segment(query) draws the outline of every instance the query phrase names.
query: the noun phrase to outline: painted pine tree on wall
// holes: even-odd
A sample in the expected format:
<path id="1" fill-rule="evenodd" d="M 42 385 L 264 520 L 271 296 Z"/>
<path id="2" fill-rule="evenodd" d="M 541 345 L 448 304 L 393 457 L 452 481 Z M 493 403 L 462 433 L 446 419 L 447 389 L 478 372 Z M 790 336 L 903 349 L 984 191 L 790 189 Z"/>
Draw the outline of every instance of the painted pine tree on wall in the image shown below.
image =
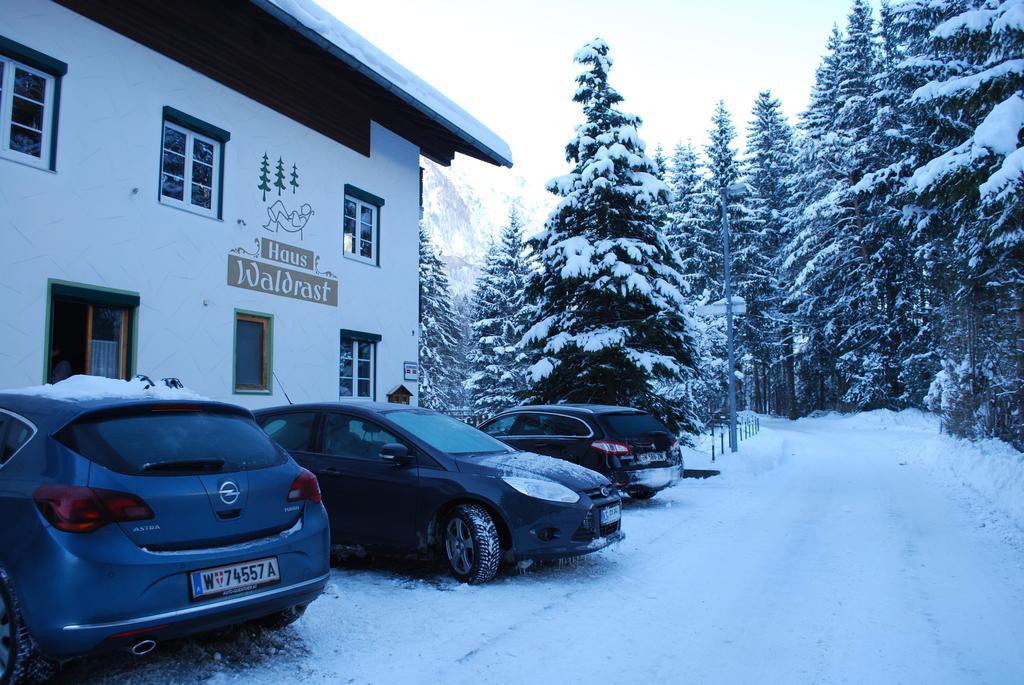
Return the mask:
<path id="1" fill-rule="evenodd" d="M 697 424 L 688 400 L 666 398 L 657 391 L 666 382 L 687 380 L 696 372 L 690 320 L 686 314 L 679 260 L 662 233 L 668 190 L 638 136 L 639 118 L 619 111 L 620 96 L 607 81 L 612 64 L 607 43 L 596 38 L 578 50 L 573 59 L 582 66 L 574 101 L 581 104 L 585 118 L 565 150 L 573 171 L 548 183 L 548 189 L 562 197 L 542 232 L 528 242 L 540 265 L 528 282 L 526 294 L 533 324 L 523 338 L 533 362 L 530 368 L 532 384 L 525 396 L 533 402 L 595 402 L 634 406 L 653 411 L 675 429 L 693 431 Z"/>

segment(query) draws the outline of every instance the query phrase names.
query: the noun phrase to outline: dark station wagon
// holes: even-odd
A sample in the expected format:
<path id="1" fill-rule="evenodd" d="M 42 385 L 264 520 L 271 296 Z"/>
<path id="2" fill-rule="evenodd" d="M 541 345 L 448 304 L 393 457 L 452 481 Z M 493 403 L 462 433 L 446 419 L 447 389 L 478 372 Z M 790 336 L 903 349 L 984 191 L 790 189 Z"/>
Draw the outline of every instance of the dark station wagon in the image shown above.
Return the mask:
<path id="1" fill-rule="evenodd" d="M 522 406 L 502 412 L 480 425 L 481 430 L 515 448 L 566 460 L 604 474 L 615 484 L 635 499 L 647 499 L 678 481 L 683 476 L 683 457 L 676 438 L 657 418 L 647 412 L 627 407 L 587 404 Z"/>

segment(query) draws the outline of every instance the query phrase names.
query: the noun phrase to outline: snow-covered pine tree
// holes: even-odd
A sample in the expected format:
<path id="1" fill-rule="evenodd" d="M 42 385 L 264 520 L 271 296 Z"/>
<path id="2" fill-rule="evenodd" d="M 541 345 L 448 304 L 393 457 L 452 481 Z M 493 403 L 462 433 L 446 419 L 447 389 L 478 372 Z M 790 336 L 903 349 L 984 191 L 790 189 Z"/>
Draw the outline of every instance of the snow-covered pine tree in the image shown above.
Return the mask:
<path id="1" fill-rule="evenodd" d="M 967 387 L 954 393 L 969 405 L 949 413 L 958 417 L 973 416 L 973 422 L 959 421 L 950 427 L 962 433 L 1000 436 L 1024 446 L 1024 230 L 1024 61 L 1024 2 L 1020 0 L 936 0 L 931 6 L 940 9 L 939 20 L 913 57 L 942 65 L 933 79 L 914 92 L 915 111 L 928 123 L 934 110 L 947 125 L 930 131 L 937 155 L 922 158 L 908 185 L 918 199 L 928 225 L 929 247 L 945 242 L 952 249 L 934 250 L 950 257 L 945 276 L 957 278 L 958 287 L 943 304 L 942 314 L 946 323 L 943 333 L 944 376 Z"/>
<path id="2" fill-rule="evenodd" d="M 754 276 L 747 289 L 748 350 L 754 363 L 750 370 L 752 377 L 746 385 L 752 392 L 752 404 L 755 411 L 795 416 L 795 376 L 793 372 L 794 343 L 791 311 L 783 306 L 783 295 L 787 287 L 780 280 L 782 252 L 793 206 L 793 194 L 789 182 L 794 170 L 793 133 L 782 112 L 780 102 L 767 90 L 758 94 L 748 126 L 744 179 L 752 192 L 748 202 L 751 247 L 749 261 Z"/>
<path id="3" fill-rule="evenodd" d="M 459 377 L 464 366 L 456 357 L 459 338 L 458 323 L 454 312 L 449 282 L 443 263 L 437 254 L 425 229 L 421 223 L 419 237 L 420 249 L 419 272 L 420 296 L 419 306 L 420 318 L 419 353 L 420 374 L 419 389 L 420 393 L 419 402 L 420 406 L 441 411 L 453 410 L 458 405 L 457 387 L 463 380 Z"/>
<path id="4" fill-rule="evenodd" d="M 468 382 L 474 412 L 487 417 L 516 404 L 526 387 L 526 373 L 522 352 L 516 347 L 523 334 L 524 290 L 529 272 L 522 235 L 523 223 L 519 210 L 514 205 L 509 211 L 509 219 L 498 240 L 490 246 L 473 292 L 471 335 L 473 346 L 469 359 L 472 374 Z"/>
<path id="5" fill-rule="evenodd" d="M 708 143 L 705 147 L 705 171 L 697 208 L 701 218 L 696 237 L 699 247 L 691 252 L 698 258 L 685 261 L 688 279 L 703 288 L 708 302 L 724 299 L 724 270 L 722 230 L 721 198 L 725 196 L 730 228 L 731 282 L 733 295 L 748 298 L 754 294 L 752 288 L 762 275 L 754 271 L 752 231 L 756 230 L 746 203 L 750 200 L 749 193 L 737 195 L 733 192 L 741 177 L 741 165 L 734 144 L 736 133 L 731 117 L 723 102 L 719 101 L 713 114 Z M 747 316 L 734 316 L 734 329 L 736 372 L 741 372 L 749 363 L 752 334 Z M 717 328 L 724 338 L 726 321 L 718 315 L 705 318 L 709 334 Z M 743 401 L 747 387 L 743 373 L 738 373 L 740 407 L 745 406 Z M 715 379 L 720 388 L 726 388 L 727 373 Z M 748 301 L 748 308 L 758 306 Z M 722 347 L 721 358 L 727 357 Z"/>
<path id="6" fill-rule="evenodd" d="M 697 232 L 702 216 L 701 200 L 702 180 L 698 157 L 691 143 L 677 143 L 665 178 L 670 188 L 668 223 L 665 233 L 670 245 L 677 250 L 684 261 L 693 255 L 685 255 L 685 250 L 696 244 L 691 237 Z"/>
<path id="7" fill-rule="evenodd" d="M 717 208 L 708 205 L 701 165 L 696 152 L 689 142 L 676 144 L 667 175 L 670 192 L 666 238 L 678 254 L 682 264 L 682 274 L 688 288 L 685 294 L 690 311 L 717 299 L 721 294 L 708 289 L 707 257 L 706 251 L 712 247 L 705 239 L 713 239 L 701 233 L 709 217 Z M 696 377 L 687 383 L 687 392 L 693 399 L 693 405 L 701 419 L 706 419 L 711 413 L 720 409 L 723 403 L 723 380 L 726 376 L 724 321 L 719 317 L 705 317 L 693 315 L 693 333 L 698 369 Z"/>
<path id="8" fill-rule="evenodd" d="M 878 30 L 879 54 L 871 99 L 872 121 L 864 135 L 861 148 L 864 168 L 871 170 L 850 190 L 863 217 L 858 242 L 870 261 L 863 275 L 863 300 L 867 306 L 859 331 L 862 340 L 859 347 L 862 358 L 878 360 L 879 372 L 865 374 L 865 382 L 876 381 L 874 405 L 894 407 L 920 406 L 937 366 L 934 329 L 929 314 L 931 308 L 921 269 L 917 267 L 913 243 L 900 195 L 904 180 L 911 170 L 917 144 L 910 114 L 911 88 L 908 78 L 907 54 L 902 35 L 905 31 L 891 5 L 882 0 Z"/>
<path id="9" fill-rule="evenodd" d="M 858 186 L 864 175 L 878 164 L 873 160 L 870 135 L 874 119 L 879 57 L 870 6 L 863 0 L 853 0 L 844 36 L 830 38 L 829 51 L 819 69 L 811 106 L 801 122 L 807 134 L 799 161 L 797 186 L 801 209 L 793 224 L 785 262 L 791 287 L 790 300 L 795 306 L 801 336 L 805 338 L 800 363 L 808 409 L 889 406 L 891 397 L 899 395 L 894 383 L 899 371 L 887 325 L 893 311 L 886 311 L 885 299 L 898 296 L 885 282 L 887 265 L 873 262 L 876 249 L 886 244 L 868 212 Z"/>
<path id="10" fill-rule="evenodd" d="M 833 205 L 826 198 L 841 178 L 835 159 L 838 153 L 834 132 L 839 108 L 838 87 L 840 76 L 840 53 L 842 35 L 835 25 L 826 44 L 826 52 L 817 70 L 809 106 L 801 115 L 799 128 L 802 133 L 797 145 L 796 170 L 790 184 L 798 208 L 787 231 L 789 241 L 784 248 L 780 277 L 787 286 L 784 305 L 792 313 L 796 337 L 802 341 L 796 366 L 798 414 L 836 404 L 835 355 L 839 337 L 818 301 L 839 298 L 838 286 L 832 282 L 822 265 L 819 255 L 827 246 L 839 244 L 832 234 L 835 226 L 827 219 Z"/>
<path id="11" fill-rule="evenodd" d="M 666 397 L 658 391 L 667 383 L 684 383 L 695 374 L 694 347 L 685 306 L 679 260 L 662 234 L 667 190 L 638 135 L 639 117 L 622 113 L 617 106 L 623 99 L 607 82 L 611 63 L 606 42 L 598 38 L 584 45 L 573 57 L 583 68 L 574 100 L 582 105 L 585 118 L 565 150 L 573 171 L 550 182 L 548 188 L 562 198 L 541 232 L 528 242 L 540 264 L 528 282 L 527 295 L 533 324 L 522 339 L 532 357 L 532 385 L 526 397 L 535 402 L 595 402 L 634 406 L 654 412 L 674 430 L 695 432 L 697 425 L 688 397 Z"/>

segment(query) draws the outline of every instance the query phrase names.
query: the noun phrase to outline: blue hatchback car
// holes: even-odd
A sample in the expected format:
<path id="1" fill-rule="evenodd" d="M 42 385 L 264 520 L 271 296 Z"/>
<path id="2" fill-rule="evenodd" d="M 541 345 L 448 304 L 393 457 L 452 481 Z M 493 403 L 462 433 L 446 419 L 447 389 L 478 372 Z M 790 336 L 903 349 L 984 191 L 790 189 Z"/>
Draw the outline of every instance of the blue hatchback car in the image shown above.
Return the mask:
<path id="1" fill-rule="evenodd" d="M 0 684 L 17 683 L 44 675 L 55 662 L 99 650 L 125 648 L 140 654 L 150 651 L 158 641 L 257 619 L 267 625 L 282 626 L 297 618 L 325 586 L 329 572 L 329 528 L 316 479 L 266 436 L 246 409 L 218 402 L 123 399 L 68 401 L 12 393 L 0 395 L 0 616 Z"/>

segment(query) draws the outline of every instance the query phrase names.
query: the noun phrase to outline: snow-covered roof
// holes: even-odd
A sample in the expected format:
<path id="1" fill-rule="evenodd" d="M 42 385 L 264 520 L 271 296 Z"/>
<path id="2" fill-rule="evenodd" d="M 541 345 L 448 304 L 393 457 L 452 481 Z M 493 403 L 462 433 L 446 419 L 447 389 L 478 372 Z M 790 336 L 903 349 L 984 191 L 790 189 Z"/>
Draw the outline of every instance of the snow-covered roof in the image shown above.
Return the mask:
<path id="1" fill-rule="evenodd" d="M 377 48 L 312 0 L 251 0 L 255 5 L 322 47 L 339 60 L 364 75 L 461 139 L 495 163 L 512 167 L 511 151 L 507 143 L 467 112 L 424 81 Z"/>

